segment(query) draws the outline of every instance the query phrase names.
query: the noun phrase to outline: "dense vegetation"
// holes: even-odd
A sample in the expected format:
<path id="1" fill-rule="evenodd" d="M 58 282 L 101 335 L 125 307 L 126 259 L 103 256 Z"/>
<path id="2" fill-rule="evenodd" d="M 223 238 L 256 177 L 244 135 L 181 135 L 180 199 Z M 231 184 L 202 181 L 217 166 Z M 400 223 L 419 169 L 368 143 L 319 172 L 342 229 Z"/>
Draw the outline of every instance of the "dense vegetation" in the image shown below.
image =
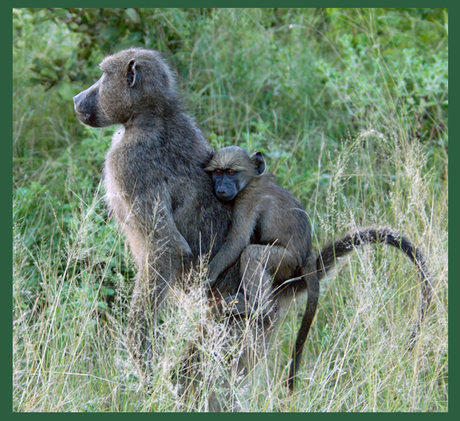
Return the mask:
<path id="1" fill-rule="evenodd" d="M 189 108 L 214 148 L 234 144 L 265 153 L 269 171 L 304 203 L 312 223 L 316 248 L 326 240 L 355 227 L 374 223 L 391 225 L 409 234 L 426 252 L 433 275 L 435 293 L 419 345 L 411 354 L 406 351 L 407 339 L 418 308 L 417 270 L 399 252 L 378 247 L 357 252 L 337 275 L 322 283 L 319 312 L 306 351 L 299 384 L 293 396 L 286 396 L 283 381 L 296 327 L 296 311 L 290 311 L 254 391 L 239 390 L 245 411 L 447 411 L 447 256 L 448 30 L 446 9 L 13 9 L 13 236 L 13 300 L 14 312 L 13 405 L 15 411 L 174 411 L 192 408 L 178 399 L 170 370 L 180 365 L 185 344 L 196 335 L 200 324 L 200 297 L 177 290 L 174 302 L 165 311 L 164 360 L 159 361 L 156 381 L 149 393 L 138 380 L 122 341 L 134 269 L 122 235 L 106 213 L 99 174 L 114 129 L 94 130 L 77 123 L 71 97 L 94 82 L 100 74 L 97 64 L 107 54 L 132 45 L 158 49 L 166 53 L 176 70 Z M 197 405 L 205 410 L 204 396 Z"/>

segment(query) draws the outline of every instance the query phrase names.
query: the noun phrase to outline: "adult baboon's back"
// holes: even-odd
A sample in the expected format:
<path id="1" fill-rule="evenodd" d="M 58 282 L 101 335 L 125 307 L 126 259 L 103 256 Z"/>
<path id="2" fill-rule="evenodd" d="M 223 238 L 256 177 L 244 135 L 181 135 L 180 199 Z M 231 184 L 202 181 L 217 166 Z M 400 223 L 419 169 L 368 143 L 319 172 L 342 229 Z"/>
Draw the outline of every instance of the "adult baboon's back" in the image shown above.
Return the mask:
<path id="1" fill-rule="evenodd" d="M 228 207 L 217 200 L 213 192 L 212 182 L 203 169 L 204 164 L 208 161 L 212 150 L 191 117 L 186 112 L 176 89 L 174 76 L 158 51 L 132 48 L 105 58 L 100 66 L 104 73 L 96 84 L 74 97 L 75 109 L 79 119 L 85 124 L 95 127 L 104 127 L 120 123 L 123 127 L 114 135 L 111 147 L 106 157 L 104 179 L 108 204 L 125 232 L 137 265 L 138 274 L 130 310 L 130 330 L 131 346 L 136 354 L 143 352 L 137 345 L 149 350 L 145 332 L 153 327 L 149 323 L 155 319 L 155 312 L 171 283 L 201 255 L 218 249 L 228 231 L 230 214 Z"/>

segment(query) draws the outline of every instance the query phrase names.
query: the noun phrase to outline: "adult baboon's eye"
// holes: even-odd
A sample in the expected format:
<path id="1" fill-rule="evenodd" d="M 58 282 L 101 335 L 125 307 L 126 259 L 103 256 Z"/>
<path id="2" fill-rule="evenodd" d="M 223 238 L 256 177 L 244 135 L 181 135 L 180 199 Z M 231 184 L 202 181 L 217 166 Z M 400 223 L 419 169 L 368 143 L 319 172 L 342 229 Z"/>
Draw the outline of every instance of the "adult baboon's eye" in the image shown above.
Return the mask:
<path id="1" fill-rule="evenodd" d="M 218 176 L 221 176 L 223 172 L 222 170 L 218 169 L 214 171 L 214 174 Z"/>
<path id="2" fill-rule="evenodd" d="M 236 174 L 236 171 L 232 170 L 228 170 L 227 173 L 228 175 L 233 176 Z"/>

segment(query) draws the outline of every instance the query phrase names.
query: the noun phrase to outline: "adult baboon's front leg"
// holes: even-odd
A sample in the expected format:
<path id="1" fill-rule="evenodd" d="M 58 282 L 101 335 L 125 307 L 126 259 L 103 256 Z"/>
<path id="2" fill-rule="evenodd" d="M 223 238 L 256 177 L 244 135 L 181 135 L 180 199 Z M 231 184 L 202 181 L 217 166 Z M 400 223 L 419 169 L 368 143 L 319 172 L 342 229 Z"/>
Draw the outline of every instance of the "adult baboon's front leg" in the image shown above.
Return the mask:
<path id="1" fill-rule="evenodd" d="M 130 305 L 129 322 L 127 336 L 128 346 L 134 357 L 142 366 L 142 361 L 149 363 L 152 359 L 153 353 L 152 345 L 157 335 L 157 322 L 158 310 L 163 302 L 171 285 L 182 275 L 185 268 L 189 268 L 192 260 L 191 250 L 187 242 L 177 229 L 174 223 L 171 213 L 166 212 L 164 207 L 159 218 L 160 223 L 155 224 L 155 228 L 146 240 L 144 244 L 138 247 L 137 259 L 138 273 Z"/>
<path id="2" fill-rule="evenodd" d="M 159 270 L 148 261 L 152 260 L 147 258 L 143 269 L 138 271 L 136 282 L 130 304 L 129 321 L 127 336 L 128 346 L 135 360 L 142 365 L 143 361 L 147 363 L 151 361 L 153 356 L 152 344 L 156 335 L 156 327 L 158 310 L 166 295 L 170 284 L 169 280 L 174 278 L 174 274 Z M 153 263 L 157 265 L 158 261 Z"/>

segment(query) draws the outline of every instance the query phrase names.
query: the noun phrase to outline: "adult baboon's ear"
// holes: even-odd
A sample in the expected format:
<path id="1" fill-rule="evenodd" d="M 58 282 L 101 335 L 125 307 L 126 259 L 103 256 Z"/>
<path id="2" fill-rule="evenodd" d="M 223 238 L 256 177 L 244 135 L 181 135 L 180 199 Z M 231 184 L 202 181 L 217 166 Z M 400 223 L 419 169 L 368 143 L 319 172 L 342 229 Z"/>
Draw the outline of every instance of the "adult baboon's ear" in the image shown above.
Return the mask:
<path id="1" fill-rule="evenodd" d="M 255 152 L 251 157 L 252 162 L 253 162 L 258 175 L 260 175 L 264 173 L 265 169 L 265 161 L 263 156 L 262 153 L 258 152 Z"/>
<path id="2" fill-rule="evenodd" d="M 128 65 L 127 72 L 127 82 L 129 87 L 131 88 L 135 87 L 138 83 L 140 79 L 140 75 L 137 69 L 137 62 L 135 58 L 131 59 Z"/>

